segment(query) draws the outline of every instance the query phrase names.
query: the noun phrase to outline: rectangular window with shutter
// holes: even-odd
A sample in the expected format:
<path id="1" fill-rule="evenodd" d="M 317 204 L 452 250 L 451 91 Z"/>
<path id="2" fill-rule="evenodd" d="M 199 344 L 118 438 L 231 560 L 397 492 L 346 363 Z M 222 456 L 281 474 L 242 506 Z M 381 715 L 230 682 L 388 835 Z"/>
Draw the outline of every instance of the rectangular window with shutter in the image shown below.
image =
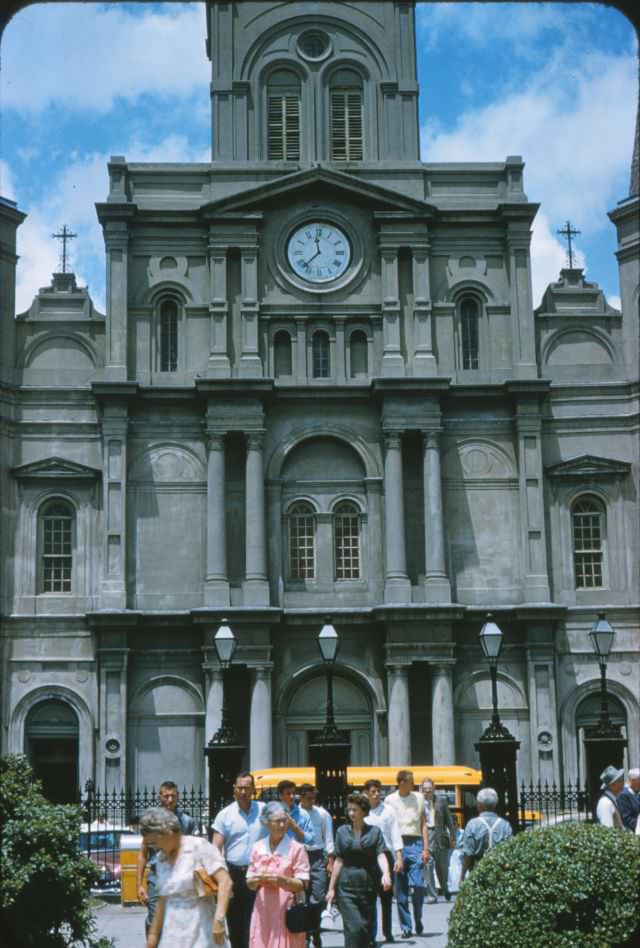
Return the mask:
<path id="1" fill-rule="evenodd" d="M 363 160 L 363 133 L 362 110 L 362 96 L 360 92 L 351 92 L 333 91 L 331 95 L 331 151 L 332 159 L 338 161 Z"/>
<path id="2" fill-rule="evenodd" d="M 300 160 L 300 105 L 298 96 L 294 94 L 268 95 L 268 160 Z"/>

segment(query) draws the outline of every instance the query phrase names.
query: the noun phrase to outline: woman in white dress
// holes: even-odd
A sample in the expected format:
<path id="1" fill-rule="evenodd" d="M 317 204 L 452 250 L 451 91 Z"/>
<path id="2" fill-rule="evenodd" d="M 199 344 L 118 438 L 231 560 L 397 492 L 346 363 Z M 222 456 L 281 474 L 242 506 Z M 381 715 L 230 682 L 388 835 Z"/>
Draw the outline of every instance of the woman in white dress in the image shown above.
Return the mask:
<path id="1" fill-rule="evenodd" d="M 179 821 L 173 812 L 165 808 L 158 807 L 147 810 L 140 821 L 140 830 L 146 843 L 160 851 L 157 864 L 158 887 L 161 896 L 147 939 L 147 948 L 212 948 L 226 944 L 225 918 L 232 889 L 232 883 L 223 858 L 218 849 L 202 838 L 182 835 Z M 218 885 L 217 897 L 198 895 L 203 883 L 195 878 L 197 870 L 203 870 Z"/>

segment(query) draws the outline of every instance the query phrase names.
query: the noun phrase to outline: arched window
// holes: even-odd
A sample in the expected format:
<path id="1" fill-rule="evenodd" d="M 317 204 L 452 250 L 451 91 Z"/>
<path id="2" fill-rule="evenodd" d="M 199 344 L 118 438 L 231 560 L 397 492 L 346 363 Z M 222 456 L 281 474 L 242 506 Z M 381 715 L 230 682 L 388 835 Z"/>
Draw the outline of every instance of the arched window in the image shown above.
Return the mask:
<path id="1" fill-rule="evenodd" d="M 577 589 L 603 587 L 604 523 L 604 511 L 600 502 L 593 497 L 581 497 L 572 506 L 572 521 L 575 585 Z"/>
<path id="2" fill-rule="evenodd" d="M 297 502 L 290 508 L 288 518 L 289 560 L 289 575 L 291 580 L 306 580 L 315 578 L 315 516 L 312 506 L 305 502 Z"/>
<path id="3" fill-rule="evenodd" d="M 331 159 L 335 161 L 347 161 L 362 160 L 364 156 L 363 137 L 363 85 L 361 77 L 353 70 L 344 69 L 337 72 L 332 78 L 330 92 L 330 121 Z"/>
<path id="4" fill-rule="evenodd" d="M 465 297 L 460 304 L 460 318 L 461 364 L 463 369 L 479 369 L 479 307 L 477 301 L 470 297 Z"/>
<path id="5" fill-rule="evenodd" d="M 40 593 L 71 593 L 72 587 L 74 514 L 71 504 L 61 500 L 55 500 L 47 503 L 41 508 L 39 520 L 39 575 L 38 588 Z"/>
<path id="6" fill-rule="evenodd" d="M 334 513 L 334 541 L 335 575 L 336 580 L 360 579 L 360 523 L 359 510 L 353 502 L 342 502 L 336 506 Z"/>
<path id="7" fill-rule="evenodd" d="M 285 330 L 280 330 L 275 334 L 273 342 L 274 362 L 274 373 L 276 377 L 287 376 L 292 376 L 292 350 L 290 334 Z"/>
<path id="8" fill-rule="evenodd" d="M 312 341 L 312 373 L 314 378 L 330 378 L 330 342 L 328 333 L 324 331 L 320 330 L 314 333 Z"/>
<path id="9" fill-rule="evenodd" d="M 282 69 L 272 73 L 268 80 L 267 93 L 267 158 L 273 160 L 300 160 L 300 80 L 294 71 Z"/>
<path id="10" fill-rule="evenodd" d="M 174 300 L 164 300 L 160 307 L 160 349 L 159 370 L 163 372 L 172 372 L 177 370 L 178 364 L 178 306 Z"/>
<path id="11" fill-rule="evenodd" d="M 368 347 L 366 333 L 360 330 L 352 332 L 349 340 L 350 348 L 350 374 L 351 378 L 362 377 L 368 376 Z"/>

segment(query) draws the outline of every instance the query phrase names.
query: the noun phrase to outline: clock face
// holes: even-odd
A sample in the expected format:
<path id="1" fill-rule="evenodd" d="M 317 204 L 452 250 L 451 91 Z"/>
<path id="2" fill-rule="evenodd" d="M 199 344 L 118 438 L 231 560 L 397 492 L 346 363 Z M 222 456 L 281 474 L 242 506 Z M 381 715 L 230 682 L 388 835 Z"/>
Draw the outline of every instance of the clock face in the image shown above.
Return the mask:
<path id="1" fill-rule="evenodd" d="M 296 229 L 289 239 L 287 246 L 287 254 L 290 267 L 296 275 L 311 283 L 324 283 L 337 279 L 347 270 L 351 259 L 351 248 L 348 239 L 341 229 L 332 224 L 316 222 L 310 222 Z"/>

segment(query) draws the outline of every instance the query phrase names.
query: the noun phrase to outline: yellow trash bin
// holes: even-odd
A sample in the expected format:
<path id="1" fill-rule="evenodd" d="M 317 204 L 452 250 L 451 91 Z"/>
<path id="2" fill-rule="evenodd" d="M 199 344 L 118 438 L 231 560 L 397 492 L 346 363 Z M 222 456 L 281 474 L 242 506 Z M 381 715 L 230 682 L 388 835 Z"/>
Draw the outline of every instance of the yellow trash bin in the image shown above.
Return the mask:
<path id="1" fill-rule="evenodd" d="M 138 902 L 137 893 L 136 879 L 138 855 L 142 844 L 142 835 L 123 834 L 120 841 L 121 889 L 121 905 L 130 905 Z"/>

